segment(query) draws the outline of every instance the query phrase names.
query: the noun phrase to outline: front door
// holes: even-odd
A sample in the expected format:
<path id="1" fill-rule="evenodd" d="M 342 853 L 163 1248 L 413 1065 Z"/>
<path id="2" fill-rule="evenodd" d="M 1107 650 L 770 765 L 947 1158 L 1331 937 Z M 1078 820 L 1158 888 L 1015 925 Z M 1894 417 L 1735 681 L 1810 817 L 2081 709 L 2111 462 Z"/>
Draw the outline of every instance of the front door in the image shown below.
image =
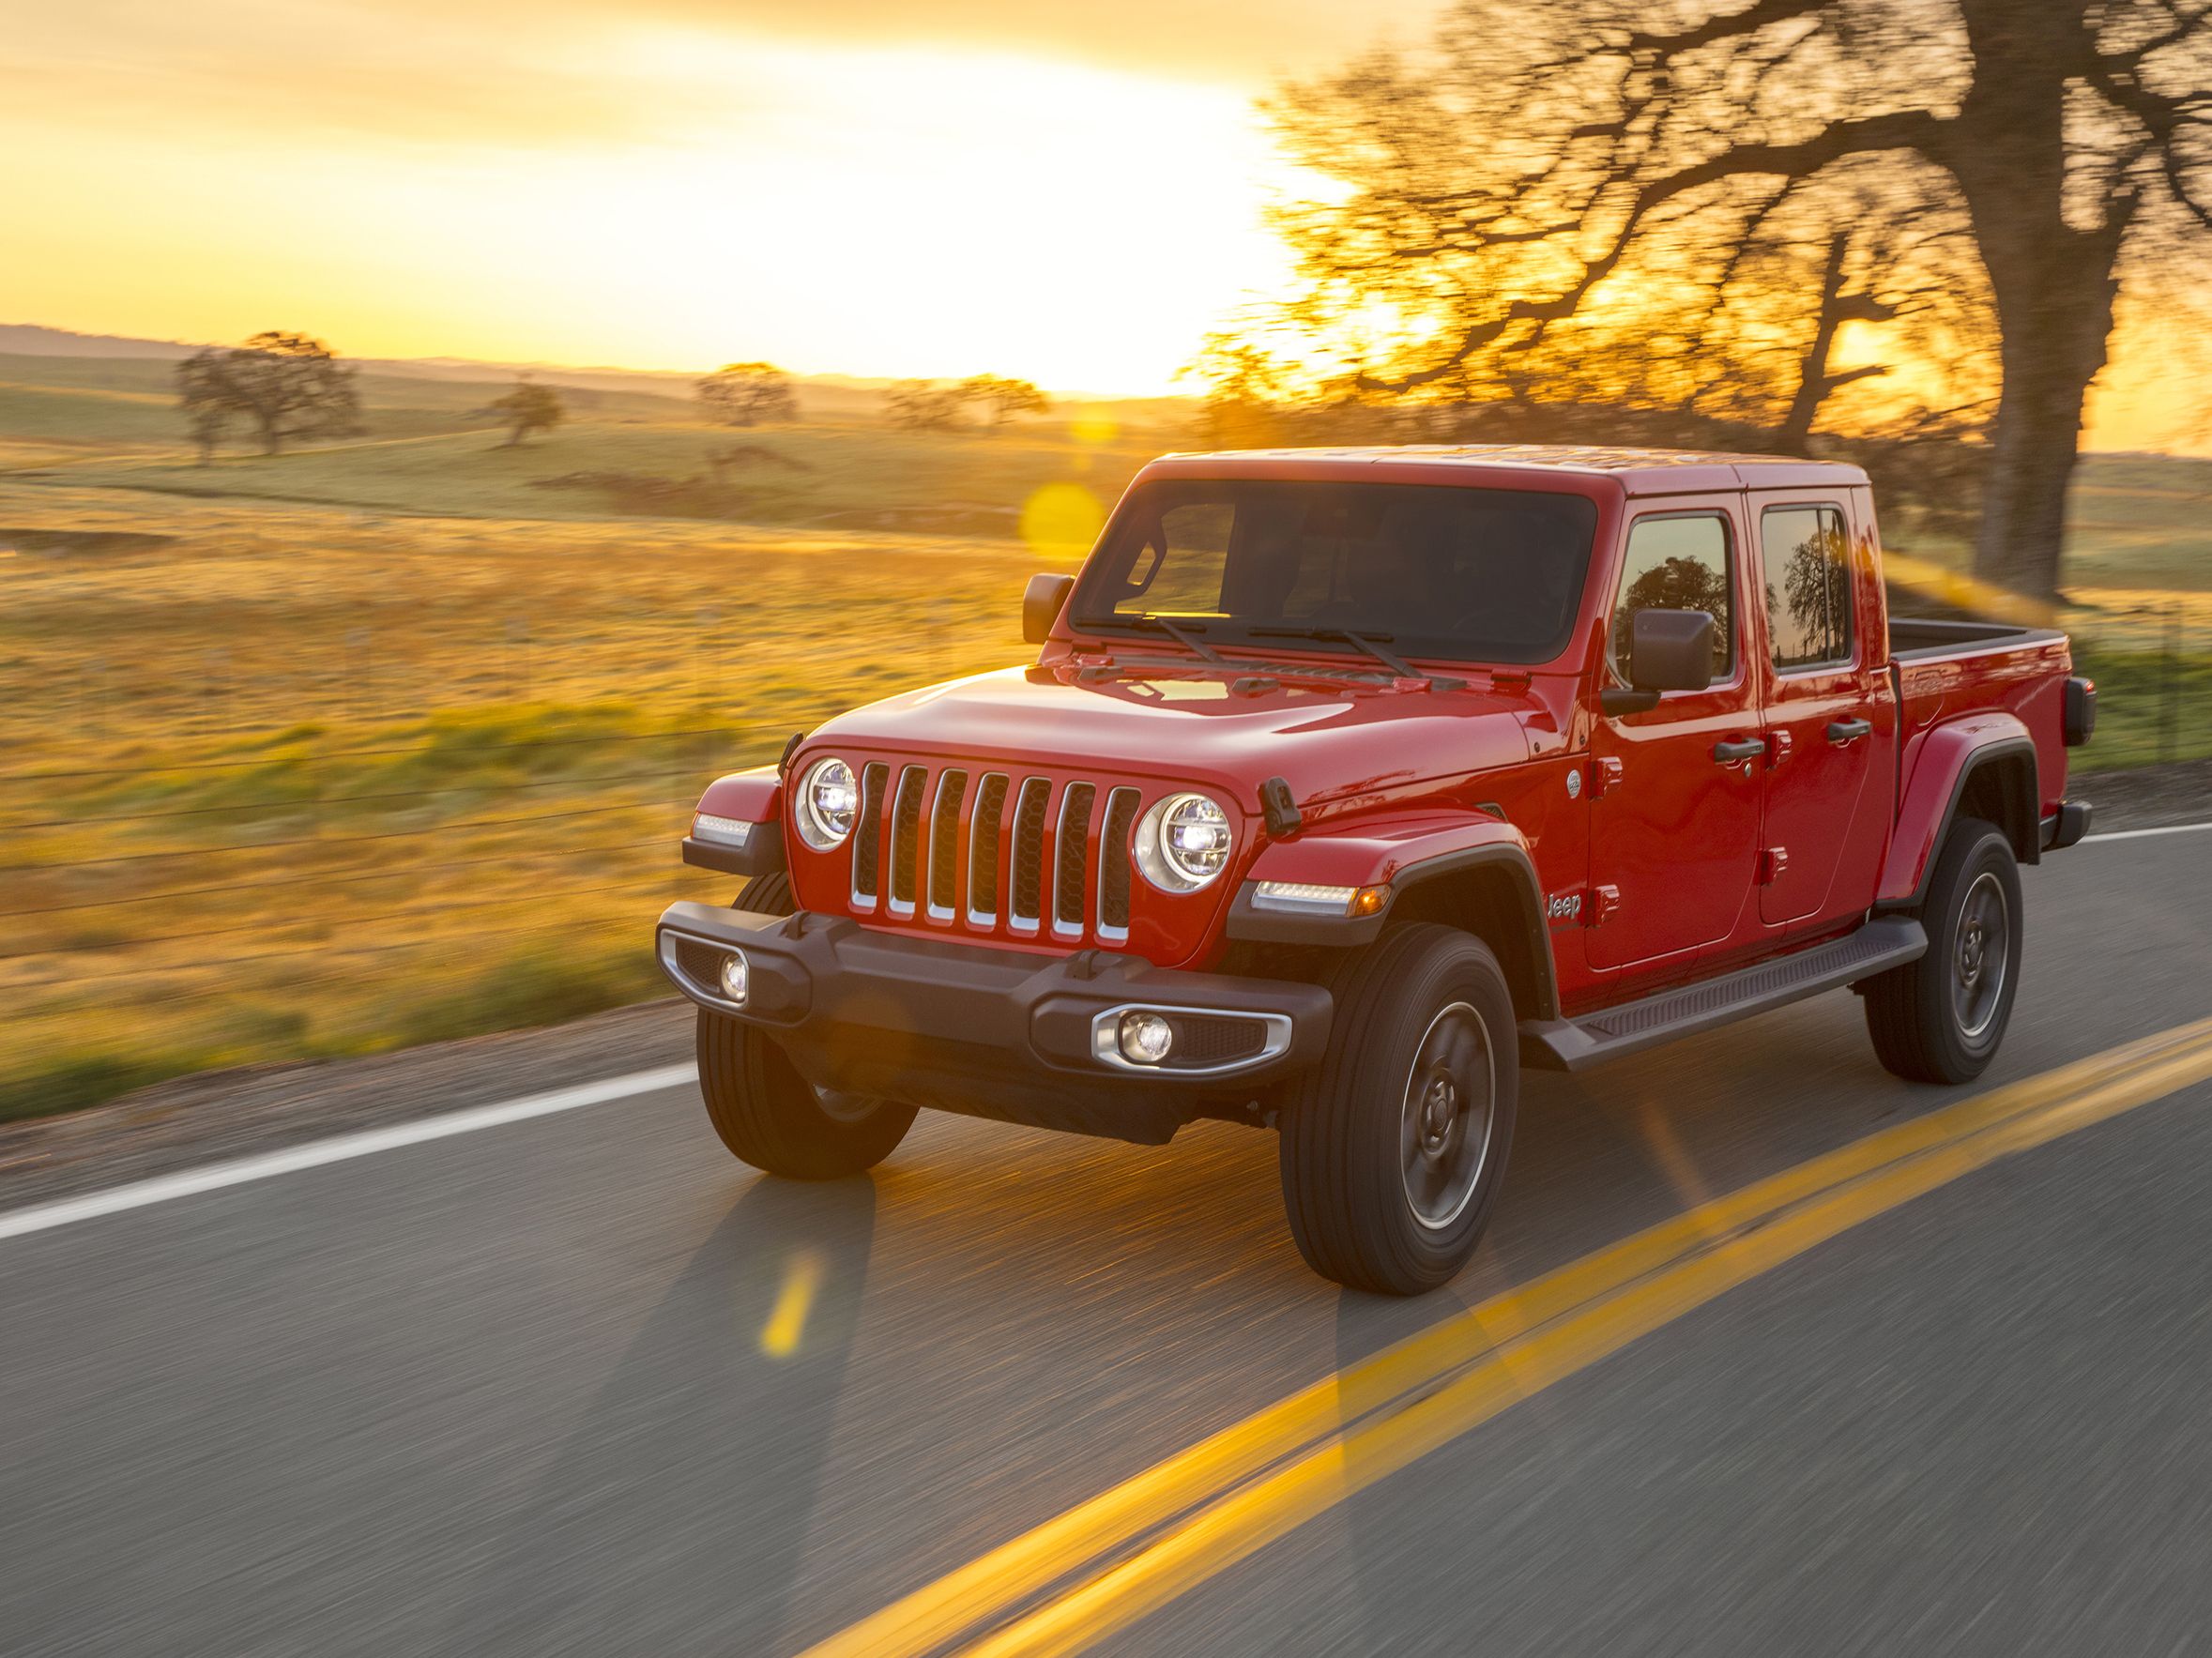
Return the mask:
<path id="1" fill-rule="evenodd" d="M 1764 580 L 1768 686 L 1763 715 L 1768 750 L 1760 893 L 1761 920 L 1770 926 L 1819 922 L 1865 905 L 1884 838 L 1886 794 L 1869 787 L 1872 753 L 1885 749 L 1892 712 L 1878 651 L 1868 647 L 1875 610 L 1864 590 L 1873 580 L 1871 558 L 1854 558 L 1850 516 L 1841 500 L 1755 501 Z"/>
<path id="2" fill-rule="evenodd" d="M 1714 679 L 1706 689 L 1664 693 L 1657 707 L 1643 713 L 1600 717 L 1592 740 L 1592 925 L 1588 937 L 1590 962 L 1597 968 L 1651 968 L 1655 978 L 1730 933 L 1749 901 L 1758 850 L 1763 771 L 1755 673 L 1747 649 L 1745 567 L 1739 497 L 1722 497 L 1640 515 L 1631 523 L 1609 622 L 1607 673 L 1614 684 L 1627 685 L 1630 617 L 1640 608 L 1705 609 L 1717 623 Z"/>

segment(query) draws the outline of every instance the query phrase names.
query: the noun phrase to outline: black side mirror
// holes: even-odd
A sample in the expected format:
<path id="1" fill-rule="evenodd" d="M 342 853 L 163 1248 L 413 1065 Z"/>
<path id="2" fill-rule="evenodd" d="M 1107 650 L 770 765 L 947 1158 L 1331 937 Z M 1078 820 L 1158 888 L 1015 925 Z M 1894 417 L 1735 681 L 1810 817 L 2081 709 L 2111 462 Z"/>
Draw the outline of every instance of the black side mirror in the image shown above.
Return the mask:
<path id="1" fill-rule="evenodd" d="M 1627 656 L 1632 689 L 1609 688 L 1600 694 L 1601 707 L 1609 714 L 1642 712 L 1655 706 L 1662 692 L 1702 690 L 1713 680 L 1717 625 L 1713 614 L 1701 611 L 1647 608 L 1632 613 Z"/>
<path id="2" fill-rule="evenodd" d="M 1066 574 L 1040 573 L 1030 578 L 1025 590 L 1022 608 L 1023 637 L 1027 644 L 1042 644 L 1046 641 L 1074 585 L 1074 577 Z"/>

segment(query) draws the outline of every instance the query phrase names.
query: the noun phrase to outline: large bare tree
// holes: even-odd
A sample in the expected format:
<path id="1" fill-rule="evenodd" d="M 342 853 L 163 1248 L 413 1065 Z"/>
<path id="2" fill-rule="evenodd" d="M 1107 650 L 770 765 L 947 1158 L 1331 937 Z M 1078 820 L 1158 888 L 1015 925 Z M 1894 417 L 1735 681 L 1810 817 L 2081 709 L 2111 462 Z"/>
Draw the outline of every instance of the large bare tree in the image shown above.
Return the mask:
<path id="1" fill-rule="evenodd" d="M 1372 57 L 1334 79 L 1289 90 L 1275 112 L 1293 154 L 1343 187 L 1286 221 L 1307 281 L 1290 314 L 1317 334 L 1367 330 L 1350 354 L 1354 383 L 1367 391 L 1419 396 L 1528 379 L 1632 336 L 1646 342 L 1620 360 L 1659 365 L 1675 378 L 1780 350 L 1800 359 L 1777 430 L 1799 440 L 1846 373 L 1832 357 L 1839 329 L 1858 322 L 1891 333 L 1883 368 L 1928 381 L 1927 405 L 1972 401 L 1977 311 L 1994 320 L 1989 353 L 1996 391 L 1975 564 L 1983 577 L 2040 597 L 2056 592 L 2066 501 L 2087 388 L 2104 364 L 2117 295 L 2212 225 L 2212 0 L 1460 0 L 1427 54 Z"/>

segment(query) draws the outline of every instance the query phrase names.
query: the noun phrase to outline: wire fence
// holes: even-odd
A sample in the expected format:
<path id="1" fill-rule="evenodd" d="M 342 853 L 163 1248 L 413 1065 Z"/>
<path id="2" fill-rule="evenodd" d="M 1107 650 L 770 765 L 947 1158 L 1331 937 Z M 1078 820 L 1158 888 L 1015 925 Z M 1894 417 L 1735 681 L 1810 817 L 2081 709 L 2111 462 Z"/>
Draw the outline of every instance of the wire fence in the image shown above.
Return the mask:
<path id="1" fill-rule="evenodd" d="M 532 697 L 557 645 L 511 621 L 483 644 L 501 666 L 497 685 L 460 685 L 435 669 L 401 678 L 398 652 L 375 672 L 374 697 L 333 687 L 342 671 L 374 661 L 375 636 L 350 627 L 335 648 L 298 652 L 297 671 L 242 675 L 231 650 L 202 653 L 198 687 L 177 685 L 174 657 L 149 694 L 144 663 L 126 676 L 104 655 L 82 658 L 69 683 L 49 683 L 28 739 L 0 749 L 0 1116 L 43 1104 L 20 1096 L 65 1071 L 145 1052 L 154 1072 L 190 1068 L 181 1056 L 255 1058 L 384 1046 L 418 1034 L 526 1021 L 537 995 L 549 1017 L 653 993 L 651 921 L 673 897 L 730 898 L 738 882 L 682 865 L 677 847 L 703 785 L 719 773 L 770 757 L 818 707 L 741 716 L 713 705 L 702 675 L 686 667 L 639 695 L 597 704 Z M 518 961 L 535 971 L 480 1018 L 470 1004 Z M 598 665 L 568 662 L 565 692 L 594 682 L 633 689 Z M 0 697 L 21 689 L 21 657 L 14 676 L 0 662 Z"/>
<path id="2" fill-rule="evenodd" d="M 2073 636 L 2077 662 L 2099 680 L 2098 739 L 2078 757 L 2090 766 L 2169 764 L 2212 755 L 2212 594 L 2175 591 L 2147 599 L 2067 609 L 2061 619 Z"/>

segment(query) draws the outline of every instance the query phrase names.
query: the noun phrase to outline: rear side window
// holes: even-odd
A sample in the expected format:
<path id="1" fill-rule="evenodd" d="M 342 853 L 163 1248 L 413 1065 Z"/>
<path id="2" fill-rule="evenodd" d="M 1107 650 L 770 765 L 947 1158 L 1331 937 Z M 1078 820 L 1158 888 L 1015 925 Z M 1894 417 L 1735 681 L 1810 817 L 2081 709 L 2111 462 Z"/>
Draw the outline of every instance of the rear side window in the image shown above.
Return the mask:
<path id="1" fill-rule="evenodd" d="M 1624 684 L 1632 680 L 1632 619 L 1638 610 L 1655 609 L 1706 611 L 1716 618 L 1714 678 L 1725 678 L 1734 670 L 1735 659 L 1731 550 L 1725 519 L 1716 513 L 1638 519 L 1630 530 L 1620 592 L 1610 630 L 1612 662 Z"/>
<path id="2" fill-rule="evenodd" d="M 1774 667 L 1784 673 L 1849 662 L 1853 649 L 1851 627 L 1852 594 L 1848 537 L 1840 510 L 1825 506 L 1770 507 L 1762 515 L 1761 531 L 1766 579 L 1765 596 Z"/>

